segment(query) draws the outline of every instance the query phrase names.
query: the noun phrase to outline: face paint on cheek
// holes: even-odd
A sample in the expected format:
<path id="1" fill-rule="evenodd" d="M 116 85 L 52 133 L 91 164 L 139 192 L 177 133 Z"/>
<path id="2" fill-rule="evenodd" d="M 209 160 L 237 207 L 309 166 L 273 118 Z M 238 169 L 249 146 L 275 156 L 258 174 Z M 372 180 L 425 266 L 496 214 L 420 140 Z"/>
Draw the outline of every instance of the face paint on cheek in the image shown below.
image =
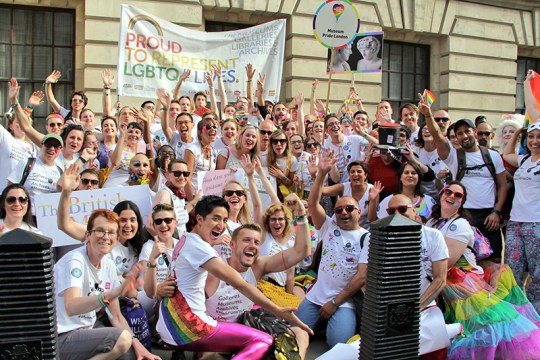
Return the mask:
<path id="1" fill-rule="evenodd" d="M 456 201 L 454 205 L 457 207 L 459 207 L 461 205 L 461 201 Z"/>
<path id="2" fill-rule="evenodd" d="M 207 126 L 205 126 L 207 125 L 203 126 L 202 131 L 202 133 L 206 133 L 207 131 Z"/>

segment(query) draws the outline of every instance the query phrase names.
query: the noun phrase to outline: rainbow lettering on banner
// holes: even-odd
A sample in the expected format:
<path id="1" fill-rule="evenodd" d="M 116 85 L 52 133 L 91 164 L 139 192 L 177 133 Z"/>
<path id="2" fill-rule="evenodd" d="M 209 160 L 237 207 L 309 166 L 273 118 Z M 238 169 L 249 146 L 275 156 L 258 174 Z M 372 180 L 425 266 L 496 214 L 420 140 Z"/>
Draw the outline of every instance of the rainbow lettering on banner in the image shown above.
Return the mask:
<path id="1" fill-rule="evenodd" d="M 137 22 L 144 21 L 149 23 L 155 27 L 157 31 L 159 36 L 163 36 L 164 34 L 162 29 L 160 25 L 151 17 L 147 15 L 140 14 L 133 17 L 131 19 L 128 24 L 128 29 L 130 30 L 134 30 L 134 28 L 137 23 Z"/>
<path id="2" fill-rule="evenodd" d="M 435 96 L 430 90 L 426 89 L 425 88 L 423 95 L 423 97 L 427 99 L 429 105 L 431 106 L 434 102 L 436 98 Z"/>

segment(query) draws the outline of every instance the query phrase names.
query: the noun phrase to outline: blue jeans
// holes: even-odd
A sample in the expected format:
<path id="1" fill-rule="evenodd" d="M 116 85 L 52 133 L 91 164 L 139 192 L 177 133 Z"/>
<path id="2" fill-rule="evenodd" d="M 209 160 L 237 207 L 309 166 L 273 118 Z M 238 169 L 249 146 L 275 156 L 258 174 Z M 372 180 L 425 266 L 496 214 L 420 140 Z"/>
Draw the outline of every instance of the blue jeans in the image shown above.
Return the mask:
<path id="1" fill-rule="evenodd" d="M 327 343 L 331 348 L 338 343 L 346 343 L 351 337 L 355 335 L 356 323 L 356 313 L 354 308 L 339 307 L 328 321 L 327 329 L 326 333 Z M 321 306 L 315 304 L 304 298 L 299 306 L 296 314 L 298 318 L 312 329 L 323 319 L 319 312 Z"/>

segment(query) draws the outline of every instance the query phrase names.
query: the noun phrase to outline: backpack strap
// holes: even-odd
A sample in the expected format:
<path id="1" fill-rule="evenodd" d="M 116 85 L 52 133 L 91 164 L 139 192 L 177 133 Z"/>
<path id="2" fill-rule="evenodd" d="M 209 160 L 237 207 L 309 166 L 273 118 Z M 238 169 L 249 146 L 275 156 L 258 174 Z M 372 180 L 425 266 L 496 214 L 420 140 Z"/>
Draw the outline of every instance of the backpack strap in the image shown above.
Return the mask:
<path id="1" fill-rule="evenodd" d="M 479 146 L 482 156 L 483 160 L 491 174 L 495 182 L 496 182 L 496 172 L 494 164 L 488 148 L 483 146 Z"/>
<path id="2" fill-rule="evenodd" d="M 522 159 L 519 164 L 519 167 L 521 167 L 526 160 L 531 157 L 531 156 L 530 152 L 529 154 L 526 154 Z"/>
<path id="3" fill-rule="evenodd" d="M 28 159 L 22 174 L 21 180 L 19 183 L 20 185 L 24 185 L 35 163 L 36 158 L 32 157 Z"/>
<path id="4" fill-rule="evenodd" d="M 360 239 L 360 249 L 363 249 L 365 239 L 368 233 L 369 232 L 367 232 L 363 234 Z"/>
<path id="5" fill-rule="evenodd" d="M 456 181 L 461 181 L 464 176 L 466 169 L 466 158 L 465 151 L 461 148 L 460 148 L 456 150 L 458 163 L 458 167 L 456 175 Z"/>

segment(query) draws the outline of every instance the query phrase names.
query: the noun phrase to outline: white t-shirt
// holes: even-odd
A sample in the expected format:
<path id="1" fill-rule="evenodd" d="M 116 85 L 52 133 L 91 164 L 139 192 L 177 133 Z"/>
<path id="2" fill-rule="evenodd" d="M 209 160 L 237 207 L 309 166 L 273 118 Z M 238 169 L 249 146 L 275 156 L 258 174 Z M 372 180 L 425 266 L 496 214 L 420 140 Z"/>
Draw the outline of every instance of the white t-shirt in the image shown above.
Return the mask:
<path id="1" fill-rule="evenodd" d="M 432 282 L 427 279 L 427 275 L 433 279 L 432 262 L 448 259 L 449 256 L 448 249 L 445 242 L 443 234 L 438 230 L 424 226 L 422 226 L 421 239 L 421 293 L 422 295 Z"/>
<path id="2" fill-rule="evenodd" d="M 440 171 L 447 168 L 446 164 L 439 158 L 438 154 L 436 149 L 430 152 L 427 151 L 423 148 L 419 148 L 417 152 L 419 161 L 425 165 L 432 169 L 435 175 Z M 422 192 L 434 198 L 439 198 L 439 192 L 436 187 L 435 183 L 435 179 L 431 181 L 422 181 Z"/>
<path id="3" fill-rule="evenodd" d="M 428 195 L 423 195 L 425 196 L 418 197 L 416 201 L 413 205 L 417 214 L 421 216 L 425 219 L 427 219 L 431 216 L 432 208 L 436 204 L 436 200 Z M 390 201 L 394 195 L 389 195 L 380 202 L 377 212 L 377 218 L 381 219 L 388 216 L 387 209 Z"/>
<path id="4" fill-rule="evenodd" d="M 72 159 L 71 160 L 67 160 L 64 156 L 63 152 L 60 152 L 60 153 L 55 160 L 55 164 L 59 167 L 64 171 L 70 166 L 76 162 L 79 158 L 81 154 L 77 153 L 74 154 Z"/>
<path id="5" fill-rule="evenodd" d="M 281 158 L 277 158 L 276 160 L 276 164 L 279 169 L 283 172 L 283 174 L 288 176 L 287 173 L 287 160 L 286 156 Z M 293 156 L 291 156 L 291 163 L 289 173 L 296 173 L 298 170 L 298 160 Z"/>
<path id="6" fill-rule="evenodd" d="M 61 169 L 56 165 L 49 166 L 42 162 L 41 158 L 37 157 L 35 161 L 32 169 L 23 185 L 27 190 L 34 205 L 35 203 L 34 199 L 36 194 L 49 193 L 57 192 L 57 185 L 62 173 Z M 7 179 L 12 183 L 19 183 L 22 177 L 27 161 L 22 160 L 17 165 L 9 175 Z M 32 210 L 32 214 L 35 215 L 35 208 L 33 205 Z"/>
<path id="7" fill-rule="evenodd" d="M 189 215 L 186 209 L 186 203 L 185 199 L 182 199 L 175 195 L 171 189 L 165 185 L 161 187 L 165 191 L 169 193 L 170 198 L 172 202 L 171 205 L 173 205 L 177 221 L 178 221 L 177 229 L 179 234 L 179 237 L 183 235 L 186 231 L 186 225 L 189 220 Z"/>
<path id="8" fill-rule="evenodd" d="M 26 162 L 28 158 L 37 156 L 38 148 L 33 144 L 16 138 L 11 135 L 6 128 L 0 125 L 0 169 L 3 169 L 3 174 L 10 174 L 12 171 L 20 161 Z M 0 193 L 7 185 L 7 179 L 5 175 L 0 177 Z"/>
<path id="9" fill-rule="evenodd" d="M 201 146 L 199 142 L 194 143 L 196 142 L 186 145 L 186 150 L 191 151 L 195 159 L 193 173 L 191 179 L 193 193 L 195 194 L 198 189 L 198 172 L 202 171 L 206 171 L 215 170 L 217 157 L 217 151 L 211 147 L 211 156 L 207 160 L 203 154 Z"/>
<path id="10" fill-rule="evenodd" d="M 362 197 L 358 202 L 359 209 L 361 210 L 361 213 L 359 221 L 360 226 L 361 226 L 367 230 L 369 230 L 369 221 L 367 217 L 368 216 L 369 202 L 369 191 L 374 185 L 367 183 L 366 189 Z M 352 197 L 352 189 L 350 181 L 343 183 L 344 188 L 343 193 L 343 197 L 350 196 Z"/>
<path id="11" fill-rule="evenodd" d="M 202 266 L 211 259 L 218 257 L 218 255 L 212 247 L 198 235 L 193 233 L 188 233 L 183 236 L 175 247 L 173 254 L 173 259 L 171 265 L 176 281 L 177 288 L 189 306 L 185 311 L 183 318 L 193 320 L 185 326 L 190 328 L 194 326 L 207 324 L 214 327 L 217 325 L 217 321 L 212 318 L 206 313 L 205 299 L 205 286 L 208 273 Z M 160 316 L 156 328 L 159 334 L 165 343 L 173 345 L 176 343 L 164 322 L 163 307 L 160 307 Z"/>
<path id="12" fill-rule="evenodd" d="M 192 145 L 198 142 L 196 137 L 194 137 L 191 143 L 184 143 L 181 139 L 181 138 L 180 134 L 176 131 L 174 131 L 173 134 L 170 144 L 170 146 L 174 149 L 175 153 L 177 159 L 182 159 L 182 161 L 185 157 L 185 151 L 188 145 Z"/>
<path id="13" fill-rule="evenodd" d="M 17 228 L 24 230 L 29 231 L 33 233 L 42 235 L 43 234 L 39 229 L 32 226 L 31 226 L 25 222 L 22 222 L 21 226 Z M 15 229 L 8 229 L 6 226 L 0 233 L 3 234 L 5 234 Z M 4 225 L 4 220 L 2 219 L 0 219 L 0 225 Z"/>
<path id="14" fill-rule="evenodd" d="M 325 222 L 319 230 L 319 235 L 323 242 L 317 282 L 307 294 L 306 299 L 313 303 L 321 306 L 330 301 L 343 290 L 358 271 L 358 264 L 367 264 L 368 258 L 369 240 L 370 236 L 367 230 L 361 228 L 357 230 L 344 230 L 338 227 L 336 222 L 327 216 Z M 351 308 L 355 308 L 351 300 L 350 300 L 340 306 Z M 360 248 L 361 238 L 365 234 L 367 234 L 364 238 L 363 246 Z"/>
<path id="15" fill-rule="evenodd" d="M 288 240 L 286 244 L 282 244 L 276 241 L 270 233 L 266 233 L 265 238 L 263 243 L 260 247 L 260 256 L 271 256 L 277 254 L 294 246 L 294 239 Z M 284 271 L 266 274 L 264 278 L 270 278 L 274 280 L 278 284 L 285 287 L 287 278 L 287 270 Z"/>
<path id="16" fill-rule="evenodd" d="M 304 185 L 304 191 L 310 191 L 312 187 L 314 182 L 311 178 L 311 174 L 310 174 L 308 169 L 308 165 L 311 159 L 311 154 L 304 151 L 300 155 L 298 162 L 298 170 L 297 175 L 299 176 L 300 180 Z"/>
<path id="17" fill-rule="evenodd" d="M 163 255 L 159 256 L 156 261 L 157 268 L 156 269 L 156 274 L 157 284 L 159 284 L 164 281 L 165 281 L 169 273 L 169 266 L 167 262 L 171 263 L 172 258 L 173 254 L 173 248 L 166 248 L 167 261 L 166 262 Z M 141 253 L 139 257 L 139 261 L 149 261 L 150 256 L 154 245 L 154 240 L 149 240 L 144 243 L 142 248 Z M 173 239 L 173 246 L 176 246 L 179 240 L 174 238 Z"/>
<path id="18" fill-rule="evenodd" d="M 217 321 L 224 322 L 236 322 L 239 315 L 253 307 L 253 302 L 232 286 L 223 281 L 220 281 L 216 292 L 206 300 L 206 310 L 207 314 Z M 245 281 L 254 286 L 257 286 L 257 281 L 254 273 L 250 266 L 246 272 L 239 273 Z"/>
<path id="19" fill-rule="evenodd" d="M 441 232 L 445 238 L 450 238 L 465 244 L 468 246 L 464 251 L 463 255 L 467 262 L 476 269 L 475 273 L 483 274 L 483 269 L 477 265 L 475 256 L 469 247 L 474 247 L 474 233 L 471 226 L 467 220 L 463 218 L 453 218 L 447 221 L 444 221 L 438 224 L 432 218 L 427 222 L 426 226 L 436 228 L 441 231 Z"/>
<path id="20" fill-rule="evenodd" d="M 466 171 L 466 172 L 461 182 L 467 190 L 468 197 L 464 207 L 471 209 L 480 209 L 493 208 L 495 203 L 496 191 L 496 183 L 486 165 L 479 169 Z M 485 164 L 480 150 L 473 152 L 465 152 L 466 162 L 466 167 L 471 167 Z M 443 160 L 450 170 L 454 178 L 456 178 L 458 167 L 458 161 L 456 149 L 452 147 L 447 159 Z M 495 169 L 495 173 L 499 174 L 505 171 L 501 156 L 495 150 L 489 150 Z"/>
<path id="21" fill-rule="evenodd" d="M 538 196 L 540 193 L 540 161 L 534 162 L 531 161 L 531 157 L 528 157 L 516 171 L 514 174 L 514 179 L 515 193 L 512 205 L 512 209 L 510 215 L 510 220 L 518 222 L 540 222 L 539 214 L 540 214 L 540 200 Z M 520 164 L 525 155 L 518 156 L 518 164 Z"/>
<path id="22" fill-rule="evenodd" d="M 218 150 L 218 155 L 222 156 L 226 160 L 225 169 L 242 169 L 242 167 L 241 160 L 236 157 L 229 147 L 228 147 L 223 148 Z"/>
<path id="23" fill-rule="evenodd" d="M 105 256 L 101 261 L 101 268 L 97 269 L 91 264 L 86 252 L 87 250 L 86 245 L 69 252 L 58 261 L 54 267 L 55 292 L 58 334 L 60 334 L 81 328 L 92 328 L 96 320 L 96 310 L 81 314 L 72 316 L 68 316 L 65 308 L 64 299 L 64 291 L 74 287 L 79 288 L 81 297 L 98 295 L 99 292 L 107 292 L 121 285 L 117 277 L 115 265 L 109 257 Z M 97 311 L 101 307 L 96 307 Z"/>
<path id="24" fill-rule="evenodd" d="M 355 160 L 362 161 L 364 160 L 368 142 L 363 138 L 357 135 L 352 135 L 348 136 L 344 136 L 343 142 L 339 145 L 332 144 L 332 140 L 329 136 L 324 142 L 323 149 L 334 150 L 334 155 L 337 161 L 336 163 L 337 167 L 342 174 L 340 181 L 341 183 L 349 181 L 349 175 L 347 170 L 347 166 L 350 162 Z"/>
<path id="25" fill-rule="evenodd" d="M 120 241 L 117 241 L 116 245 L 108 255 L 115 265 L 117 270 L 117 274 L 120 282 L 123 282 L 123 277 L 127 275 L 135 264 L 138 262 L 138 259 L 133 248 L 128 241 L 128 246 L 124 246 Z"/>

